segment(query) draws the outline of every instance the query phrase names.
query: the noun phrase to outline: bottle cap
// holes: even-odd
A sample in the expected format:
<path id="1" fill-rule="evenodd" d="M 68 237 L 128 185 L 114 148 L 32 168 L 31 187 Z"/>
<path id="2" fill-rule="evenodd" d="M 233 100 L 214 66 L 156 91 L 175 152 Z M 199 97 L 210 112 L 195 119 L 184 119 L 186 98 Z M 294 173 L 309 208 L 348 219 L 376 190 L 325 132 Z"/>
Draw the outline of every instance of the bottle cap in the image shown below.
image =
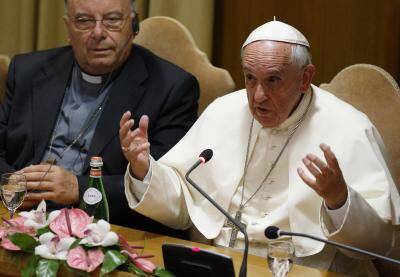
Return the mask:
<path id="1" fill-rule="evenodd" d="M 93 167 L 99 167 L 103 166 L 102 158 L 100 157 L 91 157 L 90 166 Z"/>

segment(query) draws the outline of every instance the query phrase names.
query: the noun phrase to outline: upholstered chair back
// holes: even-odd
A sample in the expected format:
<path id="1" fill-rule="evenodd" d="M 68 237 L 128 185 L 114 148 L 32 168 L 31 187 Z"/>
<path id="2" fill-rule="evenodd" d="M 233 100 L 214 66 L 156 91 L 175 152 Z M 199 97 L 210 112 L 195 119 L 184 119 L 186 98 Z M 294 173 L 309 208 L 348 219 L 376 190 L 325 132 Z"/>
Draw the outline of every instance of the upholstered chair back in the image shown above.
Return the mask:
<path id="1" fill-rule="evenodd" d="M 333 93 L 343 100 L 349 103 L 366 114 L 377 128 L 382 136 L 387 151 L 389 164 L 393 178 L 399 190 L 400 187 L 400 126 L 399 122 L 400 112 L 400 91 L 398 85 L 391 75 L 381 68 L 373 65 L 365 64 L 356 64 L 346 68 L 341 71 L 333 78 L 329 84 L 321 84 L 320 87 Z M 380 276 L 400 276 L 400 267 L 395 265 L 378 260 L 374 262 L 379 272 Z M 396 226 L 396 244 L 390 256 L 396 259 L 400 259 L 400 226 Z"/>
<path id="2" fill-rule="evenodd" d="M 391 75 L 381 68 L 373 65 L 365 64 L 356 64 L 346 68 L 341 71 L 333 78 L 329 84 L 321 84 L 320 87 L 331 92 L 343 100 L 349 103 L 367 115 L 377 128 L 382 136 L 387 152 L 390 169 L 397 186 L 400 189 L 400 126 L 399 122 L 400 114 L 400 93 L 399 86 Z"/>
<path id="3" fill-rule="evenodd" d="M 232 78 L 226 70 L 219 68 L 213 66 L 205 54 L 199 50 L 194 41 L 192 36 L 186 27 L 178 21 L 172 18 L 163 16 L 155 16 L 143 20 L 140 24 L 140 32 L 134 40 L 134 42 L 150 50 L 159 56 L 181 67 L 195 76 L 199 81 L 201 93 L 199 103 L 199 113 L 201 113 L 206 106 L 216 98 L 234 90 L 235 86 Z"/>

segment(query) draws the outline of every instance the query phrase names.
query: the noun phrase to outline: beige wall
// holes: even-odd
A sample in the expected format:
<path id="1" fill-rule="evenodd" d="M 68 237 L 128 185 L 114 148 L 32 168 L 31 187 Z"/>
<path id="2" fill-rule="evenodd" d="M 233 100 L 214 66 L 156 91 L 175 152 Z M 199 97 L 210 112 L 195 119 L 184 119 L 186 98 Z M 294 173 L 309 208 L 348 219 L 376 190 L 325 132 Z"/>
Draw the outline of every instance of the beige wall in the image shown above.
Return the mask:
<path id="1" fill-rule="evenodd" d="M 2 38 L 0 45 L 0 54 L 5 54 L 11 56 L 17 53 L 27 52 L 42 49 L 46 49 L 67 44 L 67 38 L 66 31 L 62 18 L 64 14 L 64 0 L 0 0 L 0 34 Z M 201 50 L 211 56 L 212 50 L 213 17 L 214 9 L 214 0 L 136 0 L 136 8 L 142 20 L 148 16 L 161 15 L 171 16 L 177 19 L 187 26 Z"/>
<path id="2" fill-rule="evenodd" d="M 162 15 L 169 16 L 175 18 L 184 24 L 190 31 L 199 48 L 203 51 L 211 58 L 212 53 L 213 41 L 212 43 L 214 20 L 214 0 L 150 0 L 149 5 L 149 16 Z"/>

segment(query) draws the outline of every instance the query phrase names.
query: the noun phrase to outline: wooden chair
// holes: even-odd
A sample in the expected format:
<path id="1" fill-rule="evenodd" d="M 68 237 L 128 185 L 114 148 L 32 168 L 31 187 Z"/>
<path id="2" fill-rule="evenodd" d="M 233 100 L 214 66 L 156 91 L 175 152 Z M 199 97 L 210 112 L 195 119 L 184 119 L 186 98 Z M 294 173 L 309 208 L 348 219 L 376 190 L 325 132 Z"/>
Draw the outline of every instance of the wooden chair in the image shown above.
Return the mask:
<path id="1" fill-rule="evenodd" d="M 226 70 L 219 68 L 213 66 L 203 52 L 199 50 L 194 41 L 192 36 L 186 27 L 178 21 L 172 18 L 163 16 L 155 16 L 143 20 L 140 24 L 140 32 L 134 40 L 134 42 L 150 50 L 159 56 L 181 67 L 192 74 L 198 79 L 201 93 L 199 103 L 199 114 L 203 111 L 206 106 L 216 98 L 234 90 L 235 85 L 231 76 Z"/>
<path id="2" fill-rule="evenodd" d="M 387 152 L 389 165 L 393 178 L 399 190 L 400 186 L 400 125 L 398 121 L 400 110 L 400 90 L 398 85 L 392 76 L 383 69 L 373 65 L 365 64 L 356 64 L 346 68 L 341 71 L 333 78 L 329 84 L 321 84 L 320 87 L 331 92 L 343 100 L 349 103 L 367 115 L 377 128 L 382 136 Z M 400 276 L 400 267 L 379 261 L 374 261 L 381 276 Z M 394 259 L 400 259 L 400 229 L 397 225 L 396 246 L 391 255 Z"/>
<path id="3" fill-rule="evenodd" d="M 0 103 L 1 103 L 4 96 L 5 88 L 5 83 L 7 78 L 8 68 L 10 60 L 8 56 L 2 55 L 0 55 Z"/>

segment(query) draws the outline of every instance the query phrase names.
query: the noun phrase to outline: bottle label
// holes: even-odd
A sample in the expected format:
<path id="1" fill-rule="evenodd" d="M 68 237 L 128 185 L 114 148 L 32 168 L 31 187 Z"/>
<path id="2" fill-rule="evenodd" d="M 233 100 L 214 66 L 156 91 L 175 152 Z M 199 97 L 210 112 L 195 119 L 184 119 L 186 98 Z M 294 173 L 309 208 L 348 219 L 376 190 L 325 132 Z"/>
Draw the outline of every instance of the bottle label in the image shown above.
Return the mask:
<path id="1" fill-rule="evenodd" d="M 84 202 L 90 205 L 92 205 L 96 204 L 102 200 L 102 196 L 101 192 L 97 189 L 93 187 L 91 187 L 86 190 L 83 196 L 83 198 Z"/>

